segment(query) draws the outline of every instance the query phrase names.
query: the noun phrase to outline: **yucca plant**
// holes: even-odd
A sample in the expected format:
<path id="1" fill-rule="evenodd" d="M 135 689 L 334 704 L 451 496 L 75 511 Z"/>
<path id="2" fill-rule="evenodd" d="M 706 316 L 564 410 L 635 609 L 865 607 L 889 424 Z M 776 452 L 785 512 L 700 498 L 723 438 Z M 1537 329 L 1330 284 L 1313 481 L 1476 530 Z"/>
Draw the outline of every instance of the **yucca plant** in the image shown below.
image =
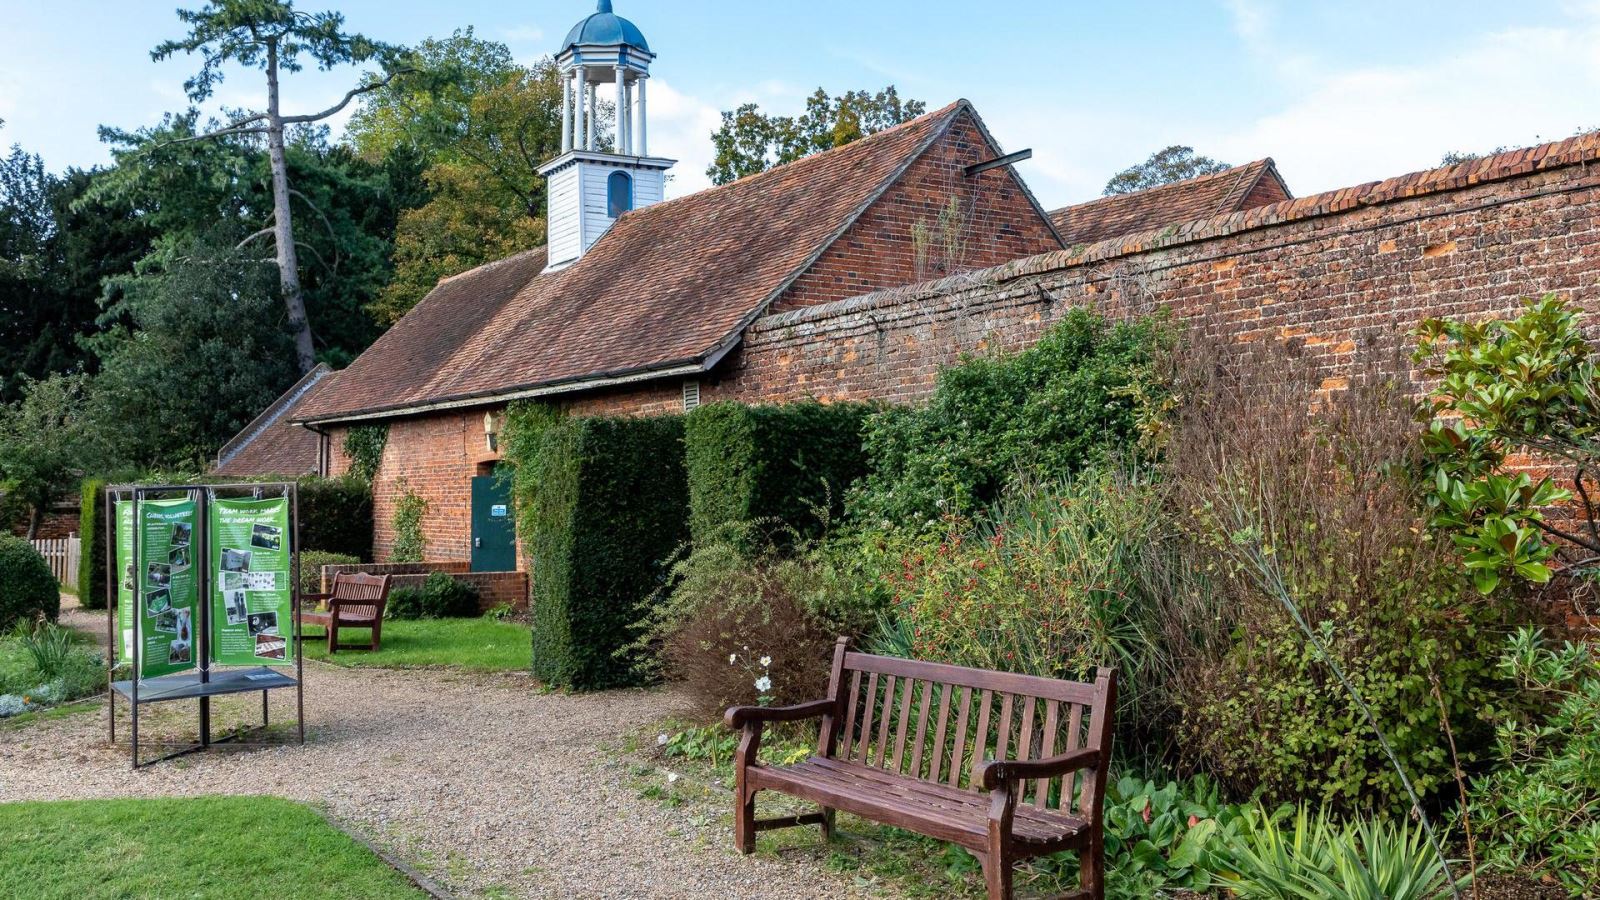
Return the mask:
<path id="1" fill-rule="evenodd" d="M 32 657 L 36 671 L 47 681 L 60 676 L 72 651 L 72 639 L 69 630 L 54 624 L 42 621 L 32 626 L 18 625 L 17 638 Z"/>
<path id="2" fill-rule="evenodd" d="M 1453 893 L 1443 861 L 1433 852 L 1422 830 L 1403 820 L 1361 819 L 1344 824 L 1333 819 L 1324 808 L 1314 814 L 1303 804 L 1288 822 L 1257 808 L 1248 818 L 1231 850 L 1232 868 L 1220 878 L 1238 897 L 1271 900 L 1428 900 Z M 1470 878 L 1463 878 L 1455 887 L 1463 886 Z"/>

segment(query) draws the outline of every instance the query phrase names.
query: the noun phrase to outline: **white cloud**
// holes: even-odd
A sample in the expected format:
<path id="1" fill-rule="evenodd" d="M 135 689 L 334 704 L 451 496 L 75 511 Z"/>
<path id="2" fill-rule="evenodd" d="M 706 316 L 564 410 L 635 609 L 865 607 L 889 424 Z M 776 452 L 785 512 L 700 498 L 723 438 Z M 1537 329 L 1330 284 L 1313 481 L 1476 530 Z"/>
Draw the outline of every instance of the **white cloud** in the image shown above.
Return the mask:
<path id="1" fill-rule="evenodd" d="M 651 77 L 647 90 L 648 132 L 649 151 L 652 155 L 665 156 L 679 160 L 671 171 L 666 193 L 670 197 L 682 196 L 711 186 L 704 172 L 713 159 L 710 136 L 721 124 L 719 105 L 676 91 L 668 81 Z"/>
<path id="2" fill-rule="evenodd" d="M 1240 161 L 1273 155 L 1295 192 L 1303 194 L 1375 180 L 1436 165 L 1445 151 L 1486 151 L 1500 145 L 1517 146 L 1570 136 L 1577 128 L 1600 128 L 1600 113 L 1592 99 L 1600 94 L 1600 22 L 1589 19 L 1558 27 L 1513 29 L 1479 36 L 1462 46 L 1442 48 L 1433 58 L 1415 63 L 1329 71 L 1278 110 L 1239 130 L 1199 132 L 1193 140 L 1223 158 Z"/>

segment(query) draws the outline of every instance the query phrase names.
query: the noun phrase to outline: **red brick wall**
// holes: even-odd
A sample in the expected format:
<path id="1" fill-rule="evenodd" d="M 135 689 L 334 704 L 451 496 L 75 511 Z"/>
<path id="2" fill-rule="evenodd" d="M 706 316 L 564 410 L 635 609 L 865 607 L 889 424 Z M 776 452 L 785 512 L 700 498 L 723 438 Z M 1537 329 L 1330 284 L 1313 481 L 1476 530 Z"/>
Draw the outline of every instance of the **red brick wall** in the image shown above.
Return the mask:
<path id="1" fill-rule="evenodd" d="M 719 387 L 720 394 L 749 401 L 800 398 L 917 400 L 930 392 L 937 372 L 967 350 L 1024 347 L 1072 306 L 1091 305 L 1116 315 L 1166 308 L 1201 330 L 1236 342 L 1244 353 L 1252 342 L 1270 339 L 1301 340 L 1328 388 L 1338 388 L 1352 375 L 1348 363 L 1357 344 L 1406 342 L 1417 321 L 1430 316 L 1470 316 L 1513 311 L 1520 296 L 1559 292 L 1600 313 L 1600 166 L 1571 166 L 1372 204 L 1341 193 L 1308 200 L 1309 213 L 1269 207 L 1189 227 L 1041 255 L 963 277 L 767 316 L 753 324 Z"/>
<path id="2" fill-rule="evenodd" d="M 987 142 L 971 114 L 966 112 L 869 207 L 774 304 L 775 312 L 842 299 L 887 287 L 936 278 L 959 271 L 985 268 L 1061 247 L 1045 218 L 1038 213 L 1008 167 L 968 177 L 963 167 L 992 159 L 999 151 Z M 954 260 L 935 249 L 920 270 L 912 236 L 919 224 L 933 230 L 954 197 L 959 215 L 959 252 Z"/>
<path id="3" fill-rule="evenodd" d="M 485 473 L 498 456 L 487 451 L 483 422 L 486 407 L 389 421 L 389 434 L 381 464 L 374 483 L 374 559 L 389 561 L 395 542 L 393 519 L 397 503 L 408 488 L 429 502 L 422 529 L 427 538 L 426 560 L 470 562 L 471 504 L 471 477 Z M 640 415 L 682 411 L 681 381 L 672 381 L 596 391 L 563 400 L 563 406 L 576 415 Z M 349 461 L 342 452 L 345 428 L 330 429 L 332 450 L 328 474 L 340 475 L 349 469 Z M 504 406 L 492 408 L 496 416 L 502 415 Z M 518 567 L 526 564 L 519 552 Z"/>
<path id="4" fill-rule="evenodd" d="M 527 572 L 469 572 L 466 562 L 438 562 L 433 563 L 390 563 L 351 565 L 331 565 L 322 567 L 321 585 L 324 592 L 331 590 L 333 577 L 340 572 L 356 572 L 391 575 L 391 590 L 401 587 L 420 588 L 431 572 L 442 571 L 449 573 L 454 579 L 471 584 L 478 590 L 479 611 L 486 611 L 504 603 L 518 612 L 526 612 L 529 600 L 529 585 Z"/>

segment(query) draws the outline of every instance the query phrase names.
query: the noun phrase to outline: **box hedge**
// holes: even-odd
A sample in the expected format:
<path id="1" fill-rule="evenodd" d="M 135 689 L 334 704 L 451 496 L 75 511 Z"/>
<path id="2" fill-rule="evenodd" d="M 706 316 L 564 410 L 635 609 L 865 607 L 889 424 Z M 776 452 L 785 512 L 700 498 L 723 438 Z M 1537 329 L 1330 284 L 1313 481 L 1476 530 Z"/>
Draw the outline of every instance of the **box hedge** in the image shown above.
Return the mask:
<path id="1" fill-rule="evenodd" d="M 641 418 L 570 418 L 543 427 L 536 450 L 524 446 L 516 461 L 522 525 L 532 559 L 533 585 L 532 632 L 534 674 L 548 684 L 595 690 L 639 683 L 634 661 L 618 653 L 636 639 L 647 600 L 666 579 L 668 561 L 688 537 L 688 493 L 683 463 L 683 419 L 679 415 Z"/>
<path id="2" fill-rule="evenodd" d="M 731 402 L 711 403 L 691 411 L 685 420 L 685 451 L 693 537 L 699 542 L 714 540 L 730 522 L 780 523 L 800 535 L 812 537 L 842 512 L 844 497 L 851 483 L 865 474 L 867 465 L 862 438 L 864 423 L 874 407 L 868 404 L 806 401 L 788 404 L 748 406 Z"/>
<path id="3" fill-rule="evenodd" d="M 298 479 L 300 547 L 355 557 L 360 561 L 371 560 L 373 523 L 371 486 L 359 479 L 349 476 L 331 479 L 305 475 Z M 78 595 L 83 606 L 92 609 L 105 609 L 106 536 L 102 530 L 106 521 L 105 488 L 108 482 L 101 478 L 87 478 L 81 484 L 81 505 L 79 531 L 83 544 L 83 555 L 78 578 Z M 196 477 L 173 476 L 141 479 L 152 483 L 159 481 L 184 484 L 237 483 L 242 479 L 212 476 Z M 263 482 L 283 479 L 261 478 Z"/>

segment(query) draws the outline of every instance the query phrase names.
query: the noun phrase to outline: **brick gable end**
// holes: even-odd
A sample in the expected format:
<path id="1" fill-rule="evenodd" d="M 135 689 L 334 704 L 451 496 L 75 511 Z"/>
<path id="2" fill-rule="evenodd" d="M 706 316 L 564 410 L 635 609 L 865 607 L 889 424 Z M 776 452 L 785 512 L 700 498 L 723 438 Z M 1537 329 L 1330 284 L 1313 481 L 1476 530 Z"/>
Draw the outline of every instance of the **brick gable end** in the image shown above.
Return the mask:
<path id="1" fill-rule="evenodd" d="M 936 278 L 959 271 L 975 270 L 1062 247 L 1048 224 L 1007 167 L 971 176 L 964 175 L 963 168 L 998 156 L 998 150 L 989 143 L 970 112 L 963 112 L 950 126 L 774 303 L 774 312 L 848 298 L 879 289 Z M 958 252 L 953 260 L 936 245 L 920 268 L 913 236 L 919 224 L 934 231 L 953 197 L 959 212 Z"/>

